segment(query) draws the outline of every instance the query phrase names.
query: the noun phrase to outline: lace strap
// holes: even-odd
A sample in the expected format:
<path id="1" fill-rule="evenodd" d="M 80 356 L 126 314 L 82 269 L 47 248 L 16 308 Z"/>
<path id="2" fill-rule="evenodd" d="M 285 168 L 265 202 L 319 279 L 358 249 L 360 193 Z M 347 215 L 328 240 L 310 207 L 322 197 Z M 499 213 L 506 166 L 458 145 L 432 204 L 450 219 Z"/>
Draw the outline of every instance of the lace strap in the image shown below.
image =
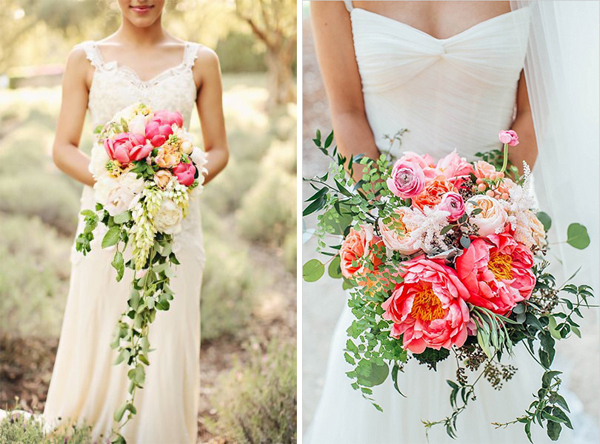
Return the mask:
<path id="1" fill-rule="evenodd" d="M 86 55 L 86 57 L 90 62 L 96 69 L 102 69 L 104 66 L 102 56 L 99 51 L 97 44 L 93 41 L 86 41 L 76 45 L 83 49 Z"/>
<path id="2" fill-rule="evenodd" d="M 344 0 L 344 4 L 345 4 L 347 10 L 350 12 L 354 9 L 352 0 Z"/>
<path id="3" fill-rule="evenodd" d="M 186 68 L 192 68 L 198 55 L 198 51 L 201 45 L 197 43 L 190 42 L 186 42 L 184 50 L 183 62 L 182 65 Z"/>

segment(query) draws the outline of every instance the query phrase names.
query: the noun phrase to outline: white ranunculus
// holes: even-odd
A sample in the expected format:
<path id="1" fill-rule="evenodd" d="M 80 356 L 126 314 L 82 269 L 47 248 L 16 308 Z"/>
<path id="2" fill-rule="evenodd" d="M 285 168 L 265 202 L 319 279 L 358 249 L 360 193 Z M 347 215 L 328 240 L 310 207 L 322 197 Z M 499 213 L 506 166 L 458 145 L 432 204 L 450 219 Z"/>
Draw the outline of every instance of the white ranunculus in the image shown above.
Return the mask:
<path id="1" fill-rule="evenodd" d="M 183 218 L 183 213 L 181 208 L 171 199 L 163 199 L 161 206 L 157 214 L 155 215 L 154 220 L 155 228 L 160 232 L 168 234 L 176 234 L 180 232 L 182 228 L 181 226 L 181 222 Z"/>
<path id="2" fill-rule="evenodd" d="M 466 212 L 469 216 L 470 222 L 479 228 L 478 235 L 483 237 L 503 231 L 508 221 L 508 215 L 504 207 L 499 201 L 492 197 L 485 195 L 475 195 L 466 202 Z M 478 214 L 472 214 L 476 208 L 482 209 Z"/>
<path id="3" fill-rule="evenodd" d="M 207 154 L 201 149 L 197 147 L 194 147 L 190 156 L 195 165 L 198 169 L 199 175 L 198 179 L 200 186 L 204 181 L 204 173 L 208 172 L 205 167 L 208 161 Z"/>
<path id="4" fill-rule="evenodd" d="M 104 206 L 111 216 L 115 216 L 124 212 L 132 208 L 137 203 L 144 188 L 144 180 L 136 177 L 135 173 L 125 173 L 118 178 L 113 180 L 114 186 L 107 192 L 106 199 Z"/>

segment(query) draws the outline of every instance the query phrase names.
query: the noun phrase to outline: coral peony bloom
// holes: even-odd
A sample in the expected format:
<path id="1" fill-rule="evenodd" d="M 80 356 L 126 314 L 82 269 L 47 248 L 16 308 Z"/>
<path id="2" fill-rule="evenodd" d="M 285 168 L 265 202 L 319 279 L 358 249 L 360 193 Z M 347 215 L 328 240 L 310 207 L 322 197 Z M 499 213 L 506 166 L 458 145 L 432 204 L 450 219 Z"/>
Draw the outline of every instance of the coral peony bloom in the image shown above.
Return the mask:
<path id="1" fill-rule="evenodd" d="M 361 225 L 359 232 L 351 228 L 349 234 L 345 237 L 340 250 L 340 266 L 343 276 L 347 278 L 351 278 L 359 276 L 363 277 L 371 273 L 370 264 L 373 266 L 373 271 L 377 270 L 382 261 L 375 253 L 374 246 L 383 247 L 383 243 L 381 239 L 374 234 L 373 226 L 369 225 Z"/>
<path id="2" fill-rule="evenodd" d="M 468 302 L 474 305 L 486 308 L 500 315 L 505 315 L 511 311 L 516 304 L 530 297 L 536 282 L 534 275 L 531 269 L 534 263 L 532 253 L 527 248 L 520 244 L 508 233 L 494 234 L 487 237 L 474 239 L 469 247 L 456 261 L 456 268 L 458 275 L 469 291 Z"/>
<path id="3" fill-rule="evenodd" d="M 455 192 L 449 192 L 444 194 L 440 203 L 437 209 L 449 212 L 448 221 L 453 222 L 457 221 L 465 212 L 465 204 L 463 199 L 461 195 Z"/>
<path id="4" fill-rule="evenodd" d="M 387 180 L 387 185 L 390 191 L 395 195 L 404 199 L 413 197 L 421 193 L 425 185 L 425 177 L 422 168 L 418 165 L 411 162 L 398 160 L 395 164 L 392 170 L 391 175 Z"/>
<path id="5" fill-rule="evenodd" d="M 122 165 L 126 165 L 133 161 L 137 161 L 147 157 L 149 155 L 153 148 L 146 140 L 144 136 L 140 134 L 121 133 L 111 138 L 104 139 L 104 146 L 110 159 L 118 161 Z"/>
<path id="6" fill-rule="evenodd" d="M 403 283 L 398 285 L 390 297 L 382 305 L 384 319 L 393 321 L 391 336 L 396 337 L 403 336 L 403 347 L 417 354 L 421 353 L 428 347 L 438 350 L 442 348 L 449 349 L 453 346 L 463 346 L 468 335 L 469 312 L 465 299 L 469 297 L 469 292 L 457 276 L 456 271 L 440 262 L 422 256 L 401 264 Z"/>
<path id="7" fill-rule="evenodd" d="M 478 236 L 483 237 L 503 231 L 508 221 L 508 215 L 506 211 L 499 201 L 492 197 L 485 195 L 475 195 L 468 200 L 466 204 L 466 211 L 469 216 L 470 222 L 478 227 Z M 476 208 L 482 210 L 477 214 L 472 214 Z"/>
<path id="8" fill-rule="evenodd" d="M 194 182 L 194 178 L 196 171 L 195 166 L 191 163 L 185 163 L 181 162 L 173 169 L 173 173 L 177 179 L 182 185 L 189 186 Z"/>
<path id="9" fill-rule="evenodd" d="M 449 192 L 457 192 L 456 188 L 443 176 L 439 176 L 427 183 L 425 187 L 421 193 L 413 198 L 412 201 L 413 206 L 421 210 L 426 206 L 434 207 L 440 203 L 444 195 Z"/>
<path id="10" fill-rule="evenodd" d="M 414 210 L 407 207 L 398 207 L 390 217 L 391 221 L 387 224 L 383 223 L 384 218 L 380 218 L 378 222 L 382 239 L 388 249 L 400 252 L 405 255 L 410 255 L 415 253 L 420 250 L 422 245 L 421 236 L 414 236 L 413 231 L 419 227 L 419 224 Z"/>
<path id="11" fill-rule="evenodd" d="M 510 146 L 515 146 L 519 144 L 518 136 L 516 132 L 512 130 L 507 130 L 503 131 L 500 131 L 499 135 L 499 139 L 503 144 L 507 144 Z"/>
<path id="12" fill-rule="evenodd" d="M 471 173 L 473 172 L 473 166 L 464 158 L 459 156 L 455 149 L 454 151 L 438 161 L 436 167 L 438 174 L 442 175 L 456 186 L 456 185 Z"/>

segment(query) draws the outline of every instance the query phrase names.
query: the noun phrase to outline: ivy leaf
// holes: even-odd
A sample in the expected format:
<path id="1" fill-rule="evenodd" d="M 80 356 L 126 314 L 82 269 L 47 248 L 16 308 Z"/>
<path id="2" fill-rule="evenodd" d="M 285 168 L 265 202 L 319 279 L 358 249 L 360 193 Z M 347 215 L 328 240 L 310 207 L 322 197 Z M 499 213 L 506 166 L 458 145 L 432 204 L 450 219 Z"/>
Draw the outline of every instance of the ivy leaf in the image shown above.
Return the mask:
<path id="1" fill-rule="evenodd" d="M 115 245 L 118 243 L 120 236 L 120 227 L 116 226 L 114 226 L 108 230 L 103 238 L 101 246 L 103 247 L 101 248 L 107 248 Z"/>
<path id="2" fill-rule="evenodd" d="M 586 227 L 578 223 L 573 223 L 568 226 L 567 234 L 568 238 L 567 243 L 575 248 L 580 249 L 584 249 L 588 247 L 590 243 L 589 235 Z"/>
<path id="3" fill-rule="evenodd" d="M 317 259 L 312 259 L 305 263 L 303 267 L 303 279 L 307 282 L 314 282 L 318 280 L 323 276 L 325 269 L 324 264 Z"/>

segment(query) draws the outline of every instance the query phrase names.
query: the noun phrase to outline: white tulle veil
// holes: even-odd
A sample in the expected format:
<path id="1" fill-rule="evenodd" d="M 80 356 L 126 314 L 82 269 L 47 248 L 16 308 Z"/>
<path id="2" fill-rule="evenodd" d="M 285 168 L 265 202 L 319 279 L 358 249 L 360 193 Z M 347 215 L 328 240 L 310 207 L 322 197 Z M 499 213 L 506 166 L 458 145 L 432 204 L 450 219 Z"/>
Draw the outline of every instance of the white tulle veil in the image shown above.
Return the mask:
<path id="1" fill-rule="evenodd" d="M 597 296 L 600 289 L 599 230 L 599 151 L 599 1 L 532 1 L 512 0 L 511 9 L 530 7 L 531 23 L 525 66 L 525 73 L 539 152 L 539 156 L 534 169 L 534 181 L 541 208 L 552 217 L 551 242 L 551 254 L 562 261 L 563 267 L 553 269 L 558 278 L 561 273 L 565 279 L 582 265 L 576 281 L 592 285 Z M 585 250 L 578 250 L 565 243 L 568 225 L 574 222 L 587 226 L 592 244 Z"/>

